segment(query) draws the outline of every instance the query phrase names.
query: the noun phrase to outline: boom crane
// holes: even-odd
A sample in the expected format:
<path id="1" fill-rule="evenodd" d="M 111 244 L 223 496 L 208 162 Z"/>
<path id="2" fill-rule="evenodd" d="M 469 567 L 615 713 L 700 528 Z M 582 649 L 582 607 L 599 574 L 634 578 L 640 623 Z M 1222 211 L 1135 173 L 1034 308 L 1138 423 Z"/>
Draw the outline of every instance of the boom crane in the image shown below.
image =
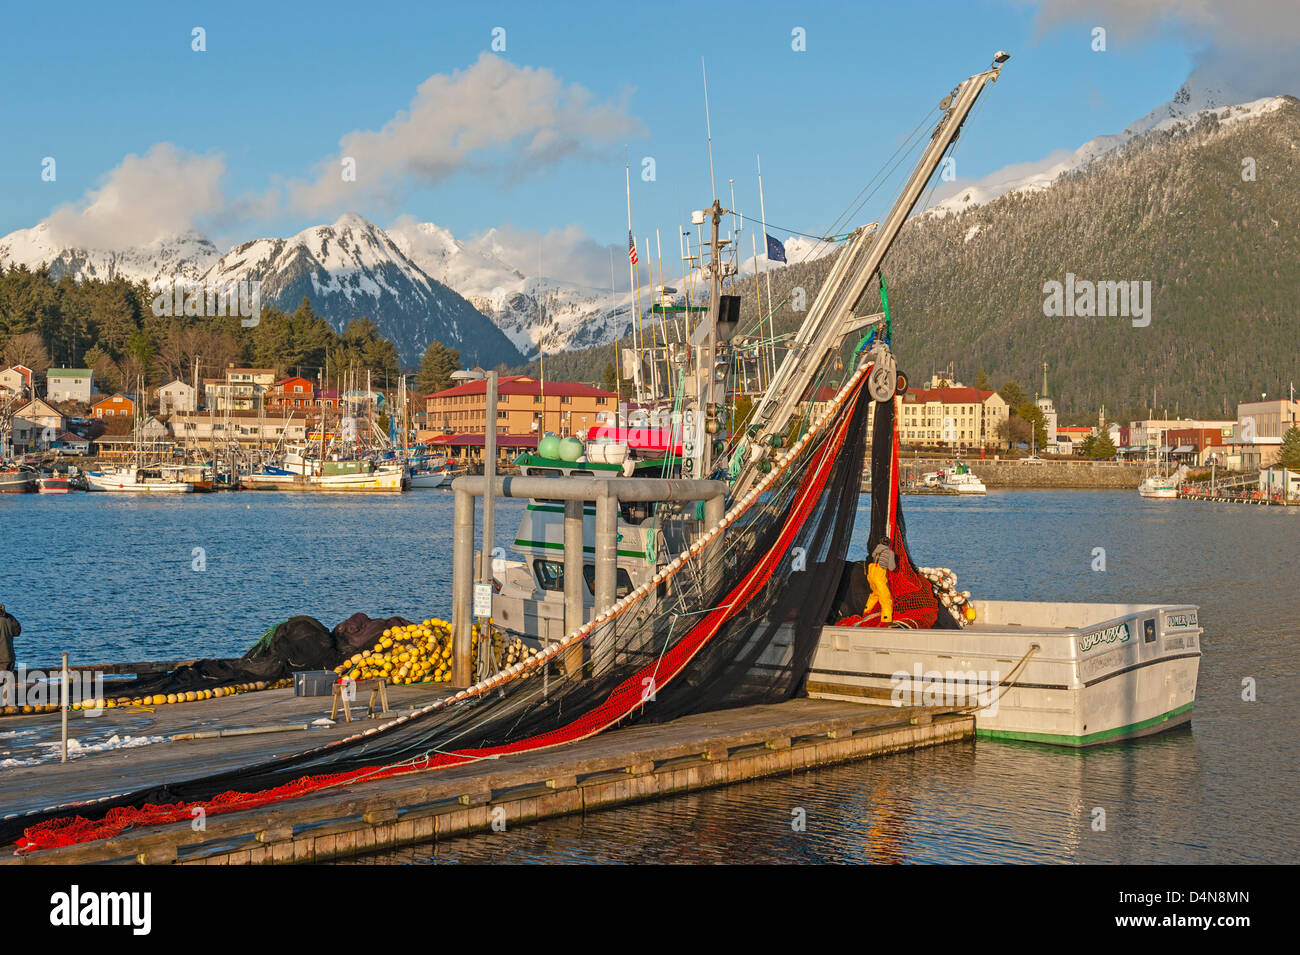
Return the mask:
<path id="1" fill-rule="evenodd" d="M 877 228 L 865 227 L 858 229 L 822 287 L 783 362 L 755 412 L 749 434 L 738 443 L 744 458 L 732 492 L 736 498 L 745 493 L 757 480 L 769 451 L 783 439 L 793 416 L 829 351 L 857 326 L 852 313 L 950 145 L 955 141 L 966 119 L 986 85 L 996 81 L 1009 54 L 999 50 L 990 69 L 969 77 L 939 103 L 944 114 L 922 155 L 886 218 Z"/>

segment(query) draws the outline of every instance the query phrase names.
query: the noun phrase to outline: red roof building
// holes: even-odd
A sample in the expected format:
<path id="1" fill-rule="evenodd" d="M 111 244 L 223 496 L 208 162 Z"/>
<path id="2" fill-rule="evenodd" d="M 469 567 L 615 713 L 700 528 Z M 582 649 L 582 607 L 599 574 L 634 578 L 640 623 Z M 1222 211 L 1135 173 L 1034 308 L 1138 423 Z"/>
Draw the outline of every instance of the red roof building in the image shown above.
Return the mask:
<path id="1" fill-rule="evenodd" d="M 953 448 L 995 448 L 1004 440 L 998 430 L 1008 416 L 1008 406 L 998 393 L 965 386 L 928 389 L 910 388 L 902 397 L 898 439 L 904 444 Z"/>
<path id="2" fill-rule="evenodd" d="M 521 375 L 499 378 L 496 429 L 499 435 L 539 435 L 548 432 L 564 435 L 578 435 L 599 424 L 612 423 L 617 403 L 617 395 L 592 386 L 573 382 L 549 381 Z M 420 441 L 433 436 L 457 434 L 481 435 L 486 433 L 486 381 L 478 379 L 426 396 L 427 430 L 419 434 Z"/>

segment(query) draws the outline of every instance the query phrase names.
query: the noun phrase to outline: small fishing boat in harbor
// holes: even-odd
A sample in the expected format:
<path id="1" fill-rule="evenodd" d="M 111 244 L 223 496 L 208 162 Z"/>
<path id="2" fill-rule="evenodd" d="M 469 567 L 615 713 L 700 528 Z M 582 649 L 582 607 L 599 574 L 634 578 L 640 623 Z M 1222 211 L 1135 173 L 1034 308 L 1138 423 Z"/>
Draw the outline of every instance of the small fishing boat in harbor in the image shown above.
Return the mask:
<path id="1" fill-rule="evenodd" d="M 39 479 L 39 494 L 67 494 L 74 490 L 73 482 L 68 476 L 55 474 L 54 475 L 44 476 Z"/>
<path id="2" fill-rule="evenodd" d="M 0 493 L 25 493 L 37 489 L 37 476 L 35 472 L 25 468 L 0 469 Z"/>
<path id="3" fill-rule="evenodd" d="M 923 474 L 922 486 L 961 495 L 987 493 L 987 488 L 981 480 L 971 472 L 967 465 L 958 462 L 955 466 Z"/>
<path id="4" fill-rule="evenodd" d="M 1173 499 L 1178 497 L 1180 482 L 1173 477 L 1156 474 L 1145 477 L 1139 485 L 1138 490 L 1139 495 L 1145 498 L 1158 499 Z"/>
<path id="5" fill-rule="evenodd" d="M 401 492 L 406 485 L 405 468 L 399 465 L 378 465 L 369 460 L 335 461 L 313 461 L 298 458 L 284 467 L 266 466 L 255 472 L 240 476 L 240 488 L 252 490 L 277 490 L 307 492 L 317 491 L 338 492 Z"/>
<path id="6" fill-rule="evenodd" d="M 175 470 L 152 467 L 129 466 L 121 468 L 87 472 L 87 491 L 144 494 L 177 494 L 192 493 L 195 489 L 192 484 L 181 479 Z"/>

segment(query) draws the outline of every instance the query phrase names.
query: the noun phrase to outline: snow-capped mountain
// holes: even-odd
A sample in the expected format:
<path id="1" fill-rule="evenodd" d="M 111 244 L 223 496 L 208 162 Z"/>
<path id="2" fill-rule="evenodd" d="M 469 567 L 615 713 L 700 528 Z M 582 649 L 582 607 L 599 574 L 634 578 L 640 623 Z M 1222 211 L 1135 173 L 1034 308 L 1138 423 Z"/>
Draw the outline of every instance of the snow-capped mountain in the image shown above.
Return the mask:
<path id="1" fill-rule="evenodd" d="M 306 297 L 338 330 L 355 318 L 366 316 L 375 322 L 381 333 L 394 341 L 405 362 L 415 363 L 434 338 L 461 352 L 462 360 L 490 367 L 500 363 L 517 364 L 521 356 L 507 338 L 463 297 L 432 277 L 411 260 L 384 231 L 362 217 L 348 213 L 331 225 L 311 227 L 288 239 L 264 238 L 241 244 L 224 255 L 200 277 L 204 284 L 259 280 L 263 302 L 291 312 Z"/>
<path id="2" fill-rule="evenodd" d="M 46 263 L 55 277 L 69 275 L 78 281 L 86 279 L 112 280 L 119 278 L 132 282 L 145 281 L 151 283 L 181 279 L 195 281 L 221 256 L 218 250 L 207 238 L 191 231 L 180 235 L 162 238 L 147 246 L 117 251 L 80 248 L 60 242 L 47 223 L 43 222 L 34 227 L 16 231 L 0 239 L 0 266 L 26 265 L 31 269 Z"/>
<path id="3" fill-rule="evenodd" d="M 500 240 L 495 228 L 469 241 L 458 240 L 448 230 L 434 223 L 397 222 L 387 232 L 404 254 L 430 275 L 455 290 L 491 319 L 525 356 L 533 359 L 544 345 L 547 353 L 605 343 L 628 331 L 632 323 L 626 290 L 612 297 L 609 288 L 594 288 L 540 276 L 509 261 L 512 254 Z"/>
<path id="4" fill-rule="evenodd" d="M 1182 86 L 1171 100 L 1130 125 L 1119 133 L 1095 137 L 1072 152 L 1058 152 L 1037 162 L 1015 164 L 962 188 L 926 211 L 925 215 L 944 216 L 960 212 L 970 207 L 985 204 L 1005 194 L 1045 189 L 1062 175 L 1082 167 L 1125 146 L 1134 139 L 1153 130 L 1167 130 L 1182 125 L 1191 125 L 1212 114 L 1224 125 L 1259 117 L 1284 106 L 1285 100 L 1282 96 L 1247 99 L 1222 86 L 1209 86 L 1190 80 Z"/>

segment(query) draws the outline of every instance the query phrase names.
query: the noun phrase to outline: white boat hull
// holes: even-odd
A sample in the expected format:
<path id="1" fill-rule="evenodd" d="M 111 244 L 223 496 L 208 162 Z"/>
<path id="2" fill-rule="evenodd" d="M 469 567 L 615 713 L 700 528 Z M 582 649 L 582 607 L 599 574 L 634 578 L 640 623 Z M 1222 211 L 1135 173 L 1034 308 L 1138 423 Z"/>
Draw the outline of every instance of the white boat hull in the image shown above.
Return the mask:
<path id="1" fill-rule="evenodd" d="M 398 467 L 381 468 L 369 473 L 319 476 L 308 479 L 314 489 L 324 491 L 346 491 L 350 492 L 363 491 L 398 492 L 403 491 L 403 469 Z"/>
<path id="2" fill-rule="evenodd" d="M 1173 499 L 1178 497 L 1178 488 L 1153 488 L 1139 487 L 1139 495 L 1145 498 L 1160 499 Z"/>
<path id="3" fill-rule="evenodd" d="M 441 487 L 447 483 L 448 477 L 447 472 L 423 472 L 410 475 L 409 480 L 409 488 L 414 489 L 425 489 Z"/>
<path id="4" fill-rule="evenodd" d="M 980 619 L 965 630 L 918 630 L 826 626 L 807 677 L 809 696 L 891 705 L 926 704 L 974 708 L 977 736 L 1076 746 L 1113 742 L 1162 731 L 1188 721 L 1194 704 L 1201 652 L 1197 608 L 1189 606 L 1063 604 L 986 601 L 977 603 Z M 1039 645 L 1009 688 L 999 688 L 1034 644 Z"/>
<path id="5" fill-rule="evenodd" d="M 87 474 L 87 491 L 94 491 L 127 493 L 170 494 L 191 493 L 195 490 L 192 485 L 184 482 L 140 482 L 128 475 L 106 474 L 99 475 Z"/>

